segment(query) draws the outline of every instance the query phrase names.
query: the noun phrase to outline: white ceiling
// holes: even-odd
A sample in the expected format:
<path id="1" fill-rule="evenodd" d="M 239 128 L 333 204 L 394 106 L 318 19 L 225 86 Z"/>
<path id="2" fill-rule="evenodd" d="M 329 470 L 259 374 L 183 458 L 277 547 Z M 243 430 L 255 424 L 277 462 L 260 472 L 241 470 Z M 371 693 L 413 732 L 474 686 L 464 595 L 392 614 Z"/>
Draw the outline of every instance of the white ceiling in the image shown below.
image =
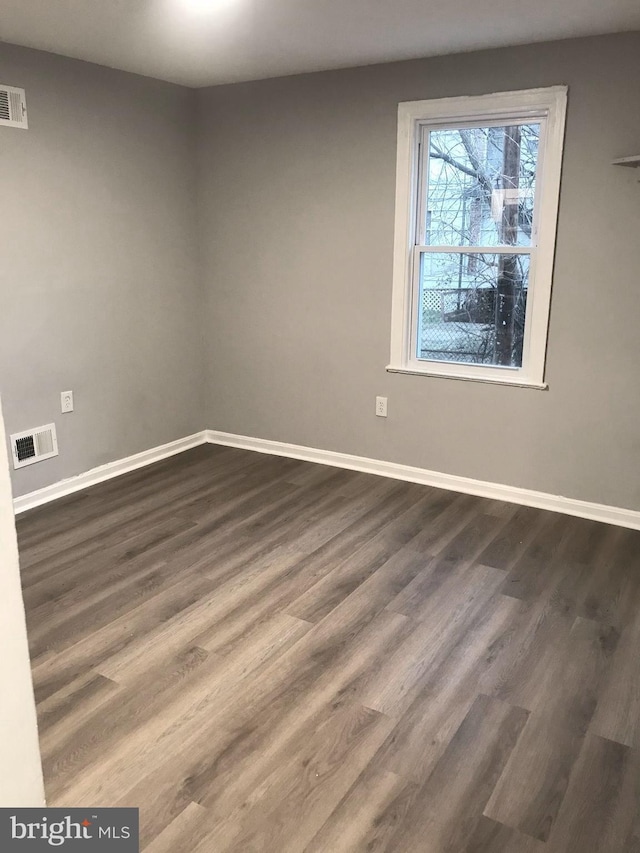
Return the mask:
<path id="1" fill-rule="evenodd" d="M 0 39 L 194 87 L 411 58 L 489 47 L 627 30 L 640 29 L 640 0 L 0 0 Z"/>

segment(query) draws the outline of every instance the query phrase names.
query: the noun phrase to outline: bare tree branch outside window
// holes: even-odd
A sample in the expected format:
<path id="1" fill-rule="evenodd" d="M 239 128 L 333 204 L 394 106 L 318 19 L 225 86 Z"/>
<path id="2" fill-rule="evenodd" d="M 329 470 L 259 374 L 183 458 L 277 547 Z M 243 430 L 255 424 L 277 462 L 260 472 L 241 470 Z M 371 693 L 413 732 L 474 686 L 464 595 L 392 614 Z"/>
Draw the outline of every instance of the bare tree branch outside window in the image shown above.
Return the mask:
<path id="1" fill-rule="evenodd" d="M 522 365 L 522 357 L 529 268 L 529 255 L 499 251 L 508 247 L 528 247 L 531 242 L 540 124 L 534 123 L 452 129 L 432 129 L 429 134 L 429 151 L 424 230 L 426 246 L 468 248 L 468 252 L 423 252 L 422 257 L 418 357 L 430 359 L 518 367 Z"/>

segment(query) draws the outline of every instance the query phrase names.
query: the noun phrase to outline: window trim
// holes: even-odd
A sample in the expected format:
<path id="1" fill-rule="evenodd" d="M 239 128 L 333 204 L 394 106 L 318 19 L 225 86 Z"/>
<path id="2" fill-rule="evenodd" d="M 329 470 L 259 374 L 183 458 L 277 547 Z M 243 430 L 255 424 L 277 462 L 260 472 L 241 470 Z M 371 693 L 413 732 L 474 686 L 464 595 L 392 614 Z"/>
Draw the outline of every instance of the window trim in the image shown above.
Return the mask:
<path id="1" fill-rule="evenodd" d="M 404 102 L 398 105 L 395 224 L 391 324 L 391 350 L 388 371 L 539 388 L 546 388 L 544 377 L 559 200 L 568 88 L 564 85 L 544 88 L 471 96 Z M 531 247 L 531 282 L 522 368 L 418 360 L 411 351 L 414 335 L 415 263 L 420 254 L 415 242 L 417 225 L 419 138 L 425 124 L 462 124 L 466 121 L 524 119 L 544 118 L 545 132 L 540 148 L 538 169 L 541 179 L 538 184 L 537 245 Z"/>

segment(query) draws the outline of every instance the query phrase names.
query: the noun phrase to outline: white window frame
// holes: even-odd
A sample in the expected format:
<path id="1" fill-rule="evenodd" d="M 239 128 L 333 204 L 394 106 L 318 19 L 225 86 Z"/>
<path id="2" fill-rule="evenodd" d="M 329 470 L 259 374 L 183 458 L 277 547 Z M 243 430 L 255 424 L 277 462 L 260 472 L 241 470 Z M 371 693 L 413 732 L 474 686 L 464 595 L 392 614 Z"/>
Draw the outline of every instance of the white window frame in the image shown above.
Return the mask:
<path id="1" fill-rule="evenodd" d="M 405 102 L 398 104 L 398 124 L 391 344 L 389 371 L 540 388 L 546 388 L 544 375 L 559 199 L 568 89 L 565 85 L 545 88 L 474 96 Z M 470 122 L 541 120 L 534 225 L 530 249 L 523 250 L 530 256 L 530 265 L 522 367 L 478 365 L 417 359 L 416 346 L 418 273 L 421 252 L 417 242 L 419 191 L 418 183 L 421 134 L 425 126 L 455 126 Z M 486 253 L 500 253 L 500 247 L 486 247 Z M 457 247 L 458 251 L 474 251 L 474 247 Z M 442 247 L 442 251 L 451 251 L 453 247 Z"/>

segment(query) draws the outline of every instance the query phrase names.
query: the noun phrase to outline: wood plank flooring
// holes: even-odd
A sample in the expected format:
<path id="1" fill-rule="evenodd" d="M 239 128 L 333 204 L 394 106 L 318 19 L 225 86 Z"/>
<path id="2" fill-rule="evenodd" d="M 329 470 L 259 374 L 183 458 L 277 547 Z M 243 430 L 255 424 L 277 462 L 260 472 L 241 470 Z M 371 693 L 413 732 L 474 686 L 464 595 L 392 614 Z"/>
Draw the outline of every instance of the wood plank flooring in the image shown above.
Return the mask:
<path id="1" fill-rule="evenodd" d="M 640 532 L 382 478 L 228 448 L 205 446 L 27 513 L 18 519 L 22 571 L 48 803 L 53 806 L 139 806 L 143 849 L 149 853 L 614 853 L 640 852 Z"/>

